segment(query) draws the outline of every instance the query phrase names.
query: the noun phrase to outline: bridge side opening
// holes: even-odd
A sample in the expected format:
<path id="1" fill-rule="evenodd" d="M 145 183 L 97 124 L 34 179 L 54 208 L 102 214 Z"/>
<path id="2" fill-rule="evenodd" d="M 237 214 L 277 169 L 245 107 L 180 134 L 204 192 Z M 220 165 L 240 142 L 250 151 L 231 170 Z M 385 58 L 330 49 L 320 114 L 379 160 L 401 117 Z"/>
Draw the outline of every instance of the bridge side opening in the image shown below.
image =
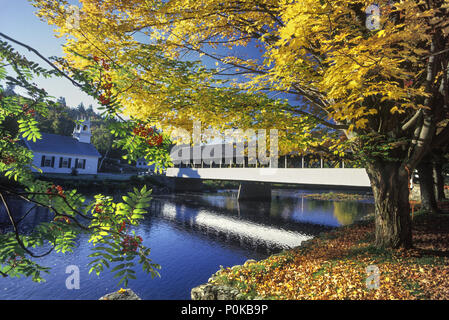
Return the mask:
<path id="1" fill-rule="evenodd" d="M 271 184 L 267 183 L 247 182 L 241 182 L 239 188 L 237 197 L 239 201 L 248 201 L 246 200 L 255 201 L 271 201 Z"/>

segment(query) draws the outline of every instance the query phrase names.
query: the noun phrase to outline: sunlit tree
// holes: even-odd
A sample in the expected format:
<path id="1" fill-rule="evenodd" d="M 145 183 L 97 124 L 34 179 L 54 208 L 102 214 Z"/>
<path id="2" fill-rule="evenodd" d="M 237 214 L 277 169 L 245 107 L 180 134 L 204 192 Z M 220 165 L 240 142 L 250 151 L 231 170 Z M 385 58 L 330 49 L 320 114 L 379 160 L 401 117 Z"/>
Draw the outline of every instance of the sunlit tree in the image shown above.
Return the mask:
<path id="1" fill-rule="evenodd" d="M 389 247 L 412 246 L 408 184 L 411 174 L 425 154 L 431 151 L 436 141 L 446 141 L 449 130 L 446 123 L 448 99 L 448 54 L 447 41 L 448 1 L 380 0 L 374 6 L 371 1 L 353 0 L 315 0 L 293 1 L 282 0 L 232 1 L 202 0 L 197 1 L 181 0 L 158 1 L 82 0 L 76 27 L 66 21 L 73 21 L 73 11 L 69 10 L 66 1 L 34 0 L 34 5 L 39 8 L 38 15 L 51 24 L 56 25 L 58 34 L 67 37 L 65 62 L 72 68 L 82 70 L 92 65 L 88 55 L 100 57 L 115 66 L 110 75 L 121 103 L 128 114 L 144 120 L 152 119 L 161 123 L 179 125 L 196 119 L 218 129 L 258 124 L 285 129 L 279 146 L 284 150 L 312 147 L 342 156 L 352 149 L 352 155 L 363 160 L 373 188 L 376 211 L 376 245 Z M 208 70 L 202 65 L 183 63 L 178 60 L 188 51 L 218 62 L 218 69 Z M 298 104 L 266 98 L 261 92 L 283 93 L 297 98 Z M 225 83 L 217 82 L 218 76 L 233 74 L 235 80 Z M 261 57 L 245 54 L 245 48 L 260 49 Z"/>

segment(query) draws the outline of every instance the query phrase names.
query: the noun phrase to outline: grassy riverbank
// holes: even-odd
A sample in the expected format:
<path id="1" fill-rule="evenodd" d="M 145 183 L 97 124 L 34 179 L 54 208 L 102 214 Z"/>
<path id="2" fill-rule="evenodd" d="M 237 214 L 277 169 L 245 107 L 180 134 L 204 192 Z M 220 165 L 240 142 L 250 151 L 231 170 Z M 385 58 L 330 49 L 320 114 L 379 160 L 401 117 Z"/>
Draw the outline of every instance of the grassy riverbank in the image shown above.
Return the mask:
<path id="1" fill-rule="evenodd" d="M 330 192 L 326 193 L 314 193 L 304 194 L 304 197 L 307 198 L 318 200 L 339 201 L 357 201 L 361 200 L 372 199 L 373 198 L 372 194 L 349 193 L 347 193 L 349 192 Z"/>
<path id="2" fill-rule="evenodd" d="M 149 188 L 156 192 L 164 187 L 164 184 L 162 183 L 156 178 L 152 176 L 144 176 L 140 177 L 135 175 L 112 175 L 114 174 L 84 175 L 74 176 L 68 175 L 54 174 L 52 175 L 43 175 L 37 176 L 38 179 L 51 182 L 56 185 L 60 185 L 65 189 L 75 189 L 81 192 L 90 194 L 91 193 L 101 193 L 106 194 L 118 192 L 124 192 L 132 190 L 134 187 L 141 188 L 145 185 Z"/>
<path id="3" fill-rule="evenodd" d="M 231 286 L 238 289 L 248 300 L 257 296 L 267 299 L 449 299 L 449 215 L 429 215 L 415 212 L 414 221 L 414 249 L 408 251 L 388 249 L 377 249 L 372 245 L 374 237 L 374 225 L 372 221 L 363 222 L 333 230 L 309 241 L 300 247 L 285 251 L 261 261 L 231 268 L 222 269 L 212 280 L 215 284 Z M 376 265 L 380 272 L 379 289 L 368 289 L 366 281 L 368 276 L 366 267 Z"/>

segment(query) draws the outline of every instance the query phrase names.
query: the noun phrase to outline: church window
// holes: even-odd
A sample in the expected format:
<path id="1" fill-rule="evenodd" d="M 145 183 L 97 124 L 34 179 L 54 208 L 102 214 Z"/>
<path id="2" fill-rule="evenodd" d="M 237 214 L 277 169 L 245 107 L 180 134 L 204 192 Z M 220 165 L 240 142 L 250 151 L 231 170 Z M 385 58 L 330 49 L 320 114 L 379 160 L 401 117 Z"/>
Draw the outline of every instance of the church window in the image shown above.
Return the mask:
<path id="1" fill-rule="evenodd" d="M 61 157 L 60 156 L 59 167 L 60 168 L 70 168 L 71 166 L 71 158 Z"/>
<path id="2" fill-rule="evenodd" d="M 41 159 L 41 167 L 54 167 L 55 156 L 47 156 L 43 155 Z"/>
<path id="3" fill-rule="evenodd" d="M 75 168 L 80 169 L 85 169 L 86 163 L 86 159 L 76 159 L 75 162 Z"/>

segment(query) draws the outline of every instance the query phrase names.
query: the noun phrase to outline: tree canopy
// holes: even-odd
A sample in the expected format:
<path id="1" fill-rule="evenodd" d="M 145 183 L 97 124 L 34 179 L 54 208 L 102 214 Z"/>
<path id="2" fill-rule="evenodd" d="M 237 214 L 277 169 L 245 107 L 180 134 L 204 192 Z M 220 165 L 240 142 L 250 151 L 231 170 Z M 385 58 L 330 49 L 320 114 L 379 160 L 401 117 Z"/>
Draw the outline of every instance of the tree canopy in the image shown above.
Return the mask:
<path id="1" fill-rule="evenodd" d="M 300 1 L 268 0 L 248 1 L 184 0 L 154 1 L 82 0 L 77 28 L 66 22 L 72 18 L 65 1 L 34 0 L 34 5 L 39 8 L 38 15 L 57 28 L 58 35 L 67 37 L 65 63 L 73 68 L 84 69 L 91 65 L 95 56 L 110 62 L 111 68 L 108 73 L 114 85 L 113 92 L 127 113 L 141 119 L 179 127 L 195 118 L 215 128 L 260 126 L 284 129 L 280 134 L 280 149 L 284 151 L 311 147 L 342 155 L 350 148 L 354 154 L 363 157 L 376 199 L 376 243 L 380 246 L 411 246 L 411 236 L 407 184 L 411 174 L 425 154 L 448 138 L 447 111 L 449 99 L 448 1 L 381 0 L 375 6 L 370 1 L 358 0 L 340 1 L 310 0 Z M 218 68 L 208 70 L 202 64 L 180 61 L 187 51 L 218 61 Z M 297 97 L 298 104 L 278 99 L 269 99 L 265 92 L 283 93 Z M 243 48 L 258 48 L 262 52 L 259 57 L 246 56 Z M 220 81 L 218 76 L 230 73 L 236 75 L 236 81 Z M 341 132 L 347 137 L 341 140 Z"/>

